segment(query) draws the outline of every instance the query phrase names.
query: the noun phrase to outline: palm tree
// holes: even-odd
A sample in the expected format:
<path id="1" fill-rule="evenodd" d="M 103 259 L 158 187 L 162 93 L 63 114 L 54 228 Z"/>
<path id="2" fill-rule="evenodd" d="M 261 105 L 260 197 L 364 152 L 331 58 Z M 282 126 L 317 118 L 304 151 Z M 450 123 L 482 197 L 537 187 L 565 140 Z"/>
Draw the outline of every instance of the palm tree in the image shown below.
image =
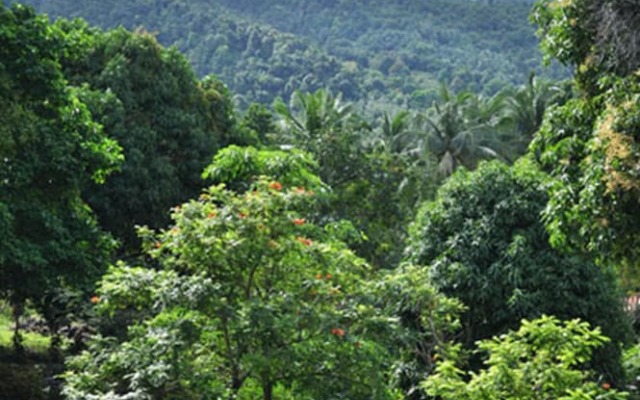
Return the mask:
<path id="1" fill-rule="evenodd" d="M 528 144 L 542 123 L 546 109 L 552 104 L 559 101 L 566 96 L 565 91 L 559 86 L 546 81 L 541 80 L 533 73 L 531 73 L 528 80 L 527 84 L 517 88 L 514 92 L 510 93 L 506 100 L 506 114 L 515 126 L 516 130 L 522 135 L 522 139 Z"/>
<path id="2" fill-rule="evenodd" d="M 409 111 L 403 110 L 392 116 L 386 113 L 383 116 L 381 126 L 372 135 L 365 139 L 363 144 L 365 148 L 369 149 L 376 152 L 383 152 L 389 154 L 398 154 L 403 153 L 405 149 L 409 146 L 412 137 L 410 129 L 411 123 L 410 115 Z"/>
<path id="3" fill-rule="evenodd" d="M 415 131 L 416 139 L 413 151 L 421 154 L 429 153 L 436 157 L 441 172 L 446 176 L 451 175 L 458 167 L 462 166 L 470 170 L 475 169 L 480 159 L 499 158 L 508 159 L 509 152 L 507 143 L 500 137 L 504 124 L 502 111 L 504 106 L 504 95 L 500 94 L 487 98 L 468 92 L 456 94 L 443 85 L 440 95 L 440 100 L 433 105 L 426 113 L 418 114 L 415 119 Z"/>
<path id="4" fill-rule="evenodd" d="M 288 105 L 278 98 L 274 104 L 274 110 L 280 118 L 280 127 L 281 139 L 288 140 L 293 143 L 311 140 L 320 136 L 324 132 L 343 129 L 353 115 L 352 104 L 342 103 L 340 95 L 334 97 L 328 90 L 320 89 L 313 93 L 305 93 L 298 91 L 294 92 Z"/>
<path id="5" fill-rule="evenodd" d="M 294 92 L 288 106 L 279 98 L 274 104 L 274 109 L 279 117 L 279 129 L 276 135 L 276 144 L 293 146 L 310 153 L 316 158 L 320 166 L 319 176 L 327 183 L 332 186 L 348 180 L 358 173 L 355 169 L 356 162 L 362 149 L 361 144 L 364 132 L 368 130 L 353 111 L 351 104 L 343 103 L 340 95 L 334 96 L 327 90 L 321 89 L 313 93 L 303 93 L 299 91 Z"/>

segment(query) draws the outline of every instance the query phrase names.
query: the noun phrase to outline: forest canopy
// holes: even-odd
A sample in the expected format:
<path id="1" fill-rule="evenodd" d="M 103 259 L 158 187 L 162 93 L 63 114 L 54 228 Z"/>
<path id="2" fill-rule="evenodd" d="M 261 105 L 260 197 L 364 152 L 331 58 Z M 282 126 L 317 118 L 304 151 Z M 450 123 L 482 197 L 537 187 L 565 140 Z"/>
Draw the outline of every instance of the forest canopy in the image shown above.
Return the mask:
<path id="1" fill-rule="evenodd" d="M 639 87 L 636 0 L 442 1 L 417 2 L 276 0 L 272 2 L 146 0 L 73 3 L 63 0 L 10 6 L 0 3 L 0 259 L 0 392 L 16 400 L 376 399 L 638 399 L 639 259 Z M 542 53 L 537 52 L 527 16 L 536 24 Z M 541 71 L 542 56 L 565 65 Z"/>
<path id="2" fill-rule="evenodd" d="M 456 91 L 467 89 L 478 93 L 493 94 L 505 86 L 523 83 L 531 71 L 557 78 L 567 75 L 561 68 L 543 69 L 533 27 L 526 21 L 533 2 L 524 0 L 500 1 L 433 0 L 424 2 L 402 1 L 319 1 L 315 0 L 239 1 L 141 1 L 55 1 L 29 0 L 30 4 L 54 17 L 81 17 L 105 29 L 123 26 L 131 30 L 141 27 L 157 34 L 158 41 L 166 46 L 175 45 L 186 54 L 198 75 L 215 74 L 230 87 L 240 105 L 245 108 L 250 102 L 271 103 L 278 95 L 287 101 L 295 90 L 310 92 L 322 88 L 327 88 L 373 113 L 381 113 L 391 105 L 417 109 L 429 106 L 436 97 L 440 82 L 451 83 Z"/>

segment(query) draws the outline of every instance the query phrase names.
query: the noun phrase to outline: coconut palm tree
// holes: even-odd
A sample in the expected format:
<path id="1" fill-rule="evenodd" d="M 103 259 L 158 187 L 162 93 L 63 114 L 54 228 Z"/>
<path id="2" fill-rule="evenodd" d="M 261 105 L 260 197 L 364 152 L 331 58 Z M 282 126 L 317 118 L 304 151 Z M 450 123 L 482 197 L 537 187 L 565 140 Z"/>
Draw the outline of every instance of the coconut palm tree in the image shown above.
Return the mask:
<path id="1" fill-rule="evenodd" d="M 316 159 L 320 166 L 319 176 L 329 185 L 334 186 L 342 182 L 347 181 L 357 174 L 356 168 L 362 149 L 362 142 L 364 135 L 369 129 L 353 111 L 352 105 L 341 101 L 341 95 L 335 96 L 326 90 L 321 89 L 313 93 L 294 92 L 288 106 L 280 98 L 274 104 L 274 109 L 279 118 L 279 128 L 275 138 L 277 144 L 292 146 L 311 153 Z"/>
<path id="2" fill-rule="evenodd" d="M 384 112 L 379 129 L 373 132 L 369 137 L 365 138 L 363 143 L 364 147 L 376 152 L 382 152 L 390 154 L 399 154 L 404 152 L 406 148 L 410 146 L 410 141 L 414 138 L 410 130 L 411 124 L 411 116 L 409 111 L 403 110 L 392 116 Z"/>
<path id="3" fill-rule="evenodd" d="M 517 130 L 528 143 L 531 139 L 534 133 L 537 132 L 543 120 L 544 114 L 547 108 L 555 102 L 559 101 L 566 96 L 566 92 L 558 85 L 540 79 L 536 77 L 535 73 L 531 73 L 526 85 L 521 86 L 510 93 L 506 99 L 506 115 L 514 124 Z"/>
<path id="4" fill-rule="evenodd" d="M 277 99 L 274 104 L 274 110 L 280 118 L 280 140 L 296 142 L 311 140 L 321 136 L 323 132 L 339 130 L 344 127 L 353 117 L 352 104 L 341 102 L 341 95 L 333 96 L 328 90 L 320 89 L 314 93 L 305 93 L 298 91 L 294 92 L 288 105 L 284 103 L 281 99 Z"/>
<path id="5" fill-rule="evenodd" d="M 421 154 L 429 153 L 436 157 L 441 172 L 446 176 L 451 175 L 458 167 L 462 166 L 470 170 L 475 169 L 480 159 L 499 158 L 509 160 L 509 152 L 507 143 L 501 138 L 504 126 L 503 114 L 504 100 L 504 95 L 500 94 L 489 98 L 478 96 L 470 92 L 454 93 L 444 85 L 441 90 L 439 101 L 435 102 L 433 106 L 424 113 L 418 114 L 414 120 L 415 145 L 411 151 Z"/>

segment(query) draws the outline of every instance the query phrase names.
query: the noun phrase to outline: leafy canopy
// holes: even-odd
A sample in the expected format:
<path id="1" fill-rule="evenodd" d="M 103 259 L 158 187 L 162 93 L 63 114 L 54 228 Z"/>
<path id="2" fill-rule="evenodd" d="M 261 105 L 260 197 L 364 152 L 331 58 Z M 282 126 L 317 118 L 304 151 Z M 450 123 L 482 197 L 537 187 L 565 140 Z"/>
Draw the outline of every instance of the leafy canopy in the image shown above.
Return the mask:
<path id="1" fill-rule="evenodd" d="M 599 328 L 591 329 L 588 324 L 577 319 L 563 322 L 554 317 L 544 316 L 532 321 L 523 320 L 519 329 L 498 337 L 478 342 L 478 349 L 488 355 L 485 361 L 485 368 L 476 373 L 469 373 L 462 370 L 458 366 L 460 351 L 460 345 L 450 345 L 444 353 L 444 358 L 438 362 L 435 371 L 424 383 L 424 388 L 429 395 L 436 396 L 445 400 L 523 400 L 546 399 L 572 400 L 591 399 L 626 399 L 628 394 L 611 389 L 611 384 L 605 381 L 600 385 L 593 381 L 593 373 L 579 368 L 590 359 L 593 350 L 607 342 L 608 338 L 602 334 Z"/>
<path id="2" fill-rule="evenodd" d="M 81 20 L 60 20 L 55 23 L 69 39 L 79 43 L 76 50 L 65 57 L 63 64 L 65 74 L 71 82 L 84 88 L 81 96 L 109 136 L 118 140 L 123 148 L 125 160 L 120 171 L 114 174 L 105 185 L 88 187 L 82 194 L 95 210 L 102 226 L 123 242 L 125 253 L 138 252 L 139 243 L 135 234 L 135 225 L 147 225 L 157 229 L 169 223 L 169 208 L 197 195 L 204 185 L 200 178 L 200 174 L 220 145 L 228 141 L 234 124 L 232 109 L 223 85 L 211 78 L 198 81 L 186 58 L 174 48 L 163 48 L 152 35 L 142 30 L 130 32 L 120 28 L 105 32 L 90 27 Z"/>
<path id="3" fill-rule="evenodd" d="M 282 396 L 306 399 L 338 398 L 361 399 L 392 399 L 395 393 L 387 386 L 388 351 L 386 340 L 394 337 L 395 322 L 377 304 L 379 297 L 369 295 L 363 282 L 371 276 L 370 267 L 330 233 L 308 222 L 306 214 L 314 200 L 313 193 L 301 187 L 287 188 L 277 181 L 259 180 L 246 192 L 238 194 L 217 186 L 209 188 L 199 198 L 174 209 L 172 228 L 158 233 L 142 229 L 147 254 L 159 263 L 161 270 L 148 270 L 122 265 L 112 268 L 101 283 L 99 309 L 103 314 L 116 316 L 124 310 L 139 310 L 124 340 L 97 340 L 90 350 L 70 361 L 65 392 L 69 399 L 147 397 L 177 399 L 228 397 L 269 399 Z"/>
<path id="4" fill-rule="evenodd" d="M 543 179 L 530 162 L 523 160 L 511 168 L 496 162 L 484 163 L 473 173 L 460 171 L 441 187 L 435 200 L 423 205 L 410 231 L 407 252 L 410 261 L 429 270 L 432 283 L 446 295 L 459 299 L 469 310 L 461 316 L 464 345 L 471 347 L 477 341 L 514 329 L 522 318 L 535 319 L 544 313 L 563 319 L 578 317 L 602 329 L 613 342 L 596 352 L 594 366 L 612 379 L 620 379 L 622 374 L 618 362 L 620 354 L 619 345 L 627 340 L 629 332 L 628 321 L 623 311 L 615 278 L 611 271 L 599 267 L 590 259 L 566 254 L 550 246 L 549 237 L 539 217 L 548 200 Z"/>
<path id="5" fill-rule="evenodd" d="M 637 70 L 640 65 L 638 29 L 637 1 L 622 1 L 576 0 L 561 2 L 539 1 L 536 5 L 533 18 L 538 24 L 544 50 L 546 54 L 576 68 L 575 84 L 581 90 L 580 97 L 560 107 L 552 108 L 531 148 L 541 168 L 555 179 L 550 189 L 551 200 L 543 215 L 555 246 L 593 254 L 603 262 L 634 266 L 640 258 L 640 237 L 637 227 L 640 222 L 640 215 L 637 211 L 640 200 L 640 166 L 639 117 L 640 79 Z"/>
<path id="6" fill-rule="evenodd" d="M 38 301 L 49 291 L 64 286 L 76 288 L 90 285 L 104 271 L 113 243 L 97 226 L 91 211 L 79 195 L 92 183 L 102 183 L 107 175 L 116 168 L 122 160 L 121 150 L 116 141 L 106 136 L 100 125 L 93 121 L 87 107 L 80 99 L 79 90 L 69 86 L 62 73 L 60 61 L 73 45 L 58 27 L 50 25 L 45 17 L 36 15 L 33 9 L 18 5 L 8 8 L 0 3 L 0 164 L 0 231 L 2 238 L 0 245 L 0 297 L 11 299 L 17 318 L 26 300 Z"/>

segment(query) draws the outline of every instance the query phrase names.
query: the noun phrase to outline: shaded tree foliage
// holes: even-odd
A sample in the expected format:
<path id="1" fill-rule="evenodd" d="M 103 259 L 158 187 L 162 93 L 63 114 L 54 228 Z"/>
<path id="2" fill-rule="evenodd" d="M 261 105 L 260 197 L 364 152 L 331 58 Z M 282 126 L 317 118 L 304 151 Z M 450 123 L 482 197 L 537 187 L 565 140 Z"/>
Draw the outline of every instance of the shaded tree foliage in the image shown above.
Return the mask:
<path id="1" fill-rule="evenodd" d="M 478 340 L 500 334 L 516 327 L 522 318 L 536 318 L 543 314 L 554 315 L 562 319 L 578 317 L 602 329 L 603 333 L 612 339 L 612 343 L 595 352 L 593 368 L 619 383 L 622 378 L 619 361 L 621 344 L 629 339 L 629 322 L 622 308 L 621 294 L 612 271 L 598 266 L 590 259 L 562 253 L 549 245 L 549 237 L 539 215 L 549 200 L 542 179 L 529 162 L 521 162 L 512 168 L 493 162 L 483 164 L 473 173 L 460 171 L 441 187 L 435 201 L 424 204 L 410 230 L 407 252 L 410 261 L 429 269 L 432 283 L 445 294 L 461 300 L 469 309 L 461 317 L 464 346 L 471 346 Z"/>
<path id="2" fill-rule="evenodd" d="M 415 148 L 410 151 L 432 154 L 437 161 L 440 170 L 445 176 L 449 176 L 459 167 L 464 167 L 471 170 L 475 169 L 480 160 L 495 158 L 509 159 L 511 155 L 508 140 L 502 136 L 507 134 L 518 135 L 515 130 L 507 130 L 503 111 L 505 106 L 504 94 L 500 93 L 490 98 L 476 95 L 470 92 L 454 93 L 444 85 L 441 89 L 440 98 L 424 113 L 418 114 L 415 121 L 415 137 L 412 144 Z"/>
<path id="3" fill-rule="evenodd" d="M 143 31 L 132 33 L 121 28 L 104 33 L 89 27 L 81 20 L 69 21 L 60 20 L 57 24 L 72 39 L 82 38 L 85 45 L 81 51 L 71 54 L 64 62 L 65 74 L 77 85 L 86 85 L 83 97 L 99 122 L 103 124 L 106 133 L 117 139 L 124 149 L 125 163 L 106 185 L 87 188 L 83 194 L 96 212 L 102 226 L 123 241 L 125 251 L 134 252 L 138 245 L 134 225 L 146 225 L 157 228 L 169 222 L 169 208 L 197 194 L 203 185 L 199 176 L 220 144 L 232 142 L 232 130 L 235 123 L 233 111 L 225 87 L 213 79 L 197 80 L 184 56 L 174 48 L 168 49 L 161 47 L 153 36 Z"/>
<path id="4" fill-rule="evenodd" d="M 326 220 L 350 220 L 363 234 L 363 239 L 358 243 L 354 243 L 357 253 L 378 267 L 391 268 L 399 260 L 407 221 L 412 212 L 416 199 L 429 195 L 435 180 L 435 171 L 423 167 L 432 165 L 426 161 L 414 167 L 412 159 L 394 153 L 386 143 L 391 140 L 386 133 L 378 134 L 354 111 L 352 104 L 342 102 L 340 98 L 323 89 L 313 93 L 295 92 L 289 106 L 279 100 L 273 105 L 280 118 L 280 128 L 274 136 L 274 142 L 286 146 L 293 146 L 309 153 L 318 163 L 318 175 L 331 189 L 331 196 L 320 216 Z"/>
<path id="5" fill-rule="evenodd" d="M 109 172 L 116 168 L 121 160 L 120 146 L 114 140 L 107 138 L 100 125 L 93 121 L 86 105 L 80 101 L 81 92 L 69 86 L 62 73 L 60 62 L 68 46 L 72 46 L 59 28 L 50 25 L 45 17 L 36 15 L 32 8 L 17 5 L 9 8 L 0 3 L 0 229 L 2 236 L 0 247 L 0 296 L 12 304 L 16 321 L 15 343 L 19 346 L 18 321 L 26 301 L 31 299 L 36 304 L 50 292 L 60 288 L 89 288 L 105 269 L 114 243 L 98 226 L 90 209 L 79 196 L 89 185 L 102 183 Z"/>

